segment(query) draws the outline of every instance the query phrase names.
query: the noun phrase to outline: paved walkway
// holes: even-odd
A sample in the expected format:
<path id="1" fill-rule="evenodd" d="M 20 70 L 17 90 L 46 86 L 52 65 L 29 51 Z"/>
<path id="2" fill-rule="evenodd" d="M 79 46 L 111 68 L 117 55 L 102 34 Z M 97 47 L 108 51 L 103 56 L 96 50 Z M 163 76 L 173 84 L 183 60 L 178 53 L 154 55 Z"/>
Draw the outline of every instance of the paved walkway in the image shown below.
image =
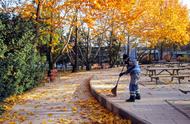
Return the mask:
<path id="1" fill-rule="evenodd" d="M 103 107 L 94 99 L 90 93 L 89 88 L 89 81 L 91 76 L 97 72 L 95 71 L 88 72 L 81 72 L 77 73 L 60 75 L 60 79 L 57 79 L 57 81 L 50 83 L 46 83 L 42 86 L 36 88 L 18 97 L 11 97 L 6 103 L 11 103 L 15 106 L 11 107 L 6 107 L 7 111 L 3 113 L 0 117 L 0 124 L 103 124 L 101 123 L 108 124 L 116 123 L 123 124 L 130 124 L 130 120 L 123 119 L 117 116 Z"/>
<path id="2" fill-rule="evenodd" d="M 164 124 L 190 124 L 190 94 L 183 94 L 177 89 L 181 88 L 185 88 L 190 89 L 190 84 L 185 83 L 181 84 L 155 85 L 153 81 L 149 83 L 149 79 L 142 74 L 140 82 L 144 85 L 140 85 L 141 92 L 142 96 L 142 100 L 138 100 L 134 103 L 128 103 L 124 101 L 129 97 L 128 84 L 130 76 L 123 76 L 119 84 L 117 97 L 113 97 L 110 93 L 110 89 L 112 89 L 118 77 L 118 73 L 120 72 L 121 68 L 117 68 L 115 69 L 110 69 L 102 71 L 97 72 L 91 81 L 91 90 L 94 96 L 105 106 L 112 111 L 123 116 L 131 119 L 135 124 L 140 123 Z"/>

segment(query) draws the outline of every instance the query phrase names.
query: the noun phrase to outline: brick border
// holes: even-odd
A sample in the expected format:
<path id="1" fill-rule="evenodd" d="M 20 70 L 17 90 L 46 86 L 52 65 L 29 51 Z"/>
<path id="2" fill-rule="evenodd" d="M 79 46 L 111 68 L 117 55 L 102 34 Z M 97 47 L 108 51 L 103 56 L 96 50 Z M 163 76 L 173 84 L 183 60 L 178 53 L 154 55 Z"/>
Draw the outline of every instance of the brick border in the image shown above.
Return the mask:
<path id="1" fill-rule="evenodd" d="M 126 119 L 128 119 L 132 121 L 132 124 L 151 124 L 151 123 L 143 119 L 138 117 L 132 113 L 125 110 L 124 110 L 113 103 L 112 103 L 108 100 L 101 94 L 97 92 L 96 91 L 91 84 L 91 80 L 90 82 L 90 91 L 93 96 L 101 103 L 101 105 L 108 109 L 110 111 Z"/>

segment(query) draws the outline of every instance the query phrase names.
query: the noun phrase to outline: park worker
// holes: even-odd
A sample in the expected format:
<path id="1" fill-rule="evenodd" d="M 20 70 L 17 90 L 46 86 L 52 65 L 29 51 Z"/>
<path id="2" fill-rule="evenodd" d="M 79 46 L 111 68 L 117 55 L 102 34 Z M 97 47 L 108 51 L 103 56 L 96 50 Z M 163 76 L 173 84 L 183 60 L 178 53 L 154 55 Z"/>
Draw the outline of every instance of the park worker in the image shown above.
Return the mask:
<path id="1" fill-rule="evenodd" d="M 141 98 L 139 89 L 138 85 L 138 81 L 140 77 L 140 74 L 141 70 L 139 65 L 136 59 L 134 58 L 130 58 L 128 55 L 124 54 L 123 56 L 123 60 L 125 63 L 127 67 L 127 70 L 123 72 L 122 71 L 119 75 L 120 77 L 124 75 L 130 74 L 130 81 L 129 88 L 130 94 L 130 98 L 125 101 L 127 102 L 135 102 L 135 99 L 140 100 Z"/>

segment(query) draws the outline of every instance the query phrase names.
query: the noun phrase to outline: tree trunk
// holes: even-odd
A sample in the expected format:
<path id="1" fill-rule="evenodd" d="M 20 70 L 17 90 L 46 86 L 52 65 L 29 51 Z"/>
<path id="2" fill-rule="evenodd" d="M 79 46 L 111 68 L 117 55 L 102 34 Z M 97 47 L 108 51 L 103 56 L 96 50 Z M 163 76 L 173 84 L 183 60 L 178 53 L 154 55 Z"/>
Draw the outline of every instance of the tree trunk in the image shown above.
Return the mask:
<path id="1" fill-rule="evenodd" d="M 72 72 L 77 72 L 79 70 L 78 61 L 78 47 L 77 34 L 77 30 L 78 30 L 76 26 L 76 34 L 75 43 L 74 50 L 75 54 L 74 58 L 75 58 L 74 64 Z"/>
<path id="2" fill-rule="evenodd" d="M 75 32 L 75 37 L 76 35 L 75 40 L 75 44 L 74 48 L 75 56 L 75 62 L 74 63 L 72 72 L 77 72 L 79 70 L 78 59 L 78 28 L 76 25 Z M 76 10 L 76 23 L 77 21 L 77 13 L 78 13 Z"/>
<path id="3" fill-rule="evenodd" d="M 36 17 L 36 23 L 37 21 L 36 25 L 35 30 L 36 28 L 36 34 L 34 42 L 37 43 L 38 37 L 39 37 L 39 33 L 40 25 L 39 27 L 40 15 L 41 7 L 41 3 L 40 0 L 37 6 Z"/>
<path id="4" fill-rule="evenodd" d="M 112 63 L 113 59 L 112 61 L 113 57 L 112 53 L 113 43 L 113 32 L 112 30 L 110 34 L 110 38 L 109 51 L 109 64 L 111 69 L 112 67 Z"/>
<path id="5" fill-rule="evenodd" d="M 51 49 L 52 51 L 51 43 L 52 45 L 53 38 L 51 34 L 53 33 L 53 28 L 51 25 L 50 29 L 51 33 L 50 36 L 50 40 L 48 48 L 48 52 L 47 50 L 48 54 L 47 58 L 49 66 L 48 73 L 49 78 L 51 75 L 51 71 L 53 68 L 53 60 L 52 62 L 53 58 L 52 60 L 52 54 Z M 53 14 L 51 11 L 51 21 L 52 23 Z"/>
<path id="6" fill-rule="evenodd" d="M 160 60 L 164 59 L 163 58 L 163 43 L 161 43 L 160 52 Z"/>
<path id="7" fill-rule="evenodd" d="M 149 60 L 149 63 L 152 63 L 152 57 L 151 52 L 152 54 L 152 49 L 150 49 L 149 52 L 149 58 L 148 56 Z"/>
<path id="8" fill-rule="evenodd" d="M 87 47 L 86 60 L 86 69 L 87 71 L 91 70 L 91 64 L 89 60 L 89 37 L 90 29 L 88 28 L 87 42 Z"/>
<path id="9" fill-rule="evenodd" d="M 48 51 L 47 56 L 47 58 L 49 66 L 48 73 L 48 77 L 50 77 L 51 71 L 53 68 L 52 55 L 51 51 L 52 47 L 50 46 L 49 45 L 48 49 L 47 53 Z"/>
<path id="10" fill-rule="evenodd" d="M 156 47 L 154 47 L 154 61 L 157 61 L 156 52 Z"/>
<path id="11" fill-rule="evenodd" d="M 127 54 L 129 57 L 130 53 L 130 36 L 128 34 L 128 38 L 127 43 L 128 41 L 127 46 Z"/>

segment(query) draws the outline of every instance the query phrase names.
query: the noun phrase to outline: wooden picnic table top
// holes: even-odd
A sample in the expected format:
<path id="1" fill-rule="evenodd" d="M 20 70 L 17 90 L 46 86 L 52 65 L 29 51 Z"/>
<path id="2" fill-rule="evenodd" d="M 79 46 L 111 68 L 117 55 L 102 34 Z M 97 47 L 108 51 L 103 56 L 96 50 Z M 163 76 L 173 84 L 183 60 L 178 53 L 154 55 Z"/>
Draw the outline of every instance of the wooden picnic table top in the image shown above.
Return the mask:
<path id="1" fill-rule="evenodd" d="M 154 68 L 150 67 L 152 68 L 147 68 L 147 70 L 177 70 L 190 69 L 190 67 L 171 67 L 173 68 L 166 67 Z"/>
<path id="2" fill-rule="evenodd" d="M 165 61 L 160 61 L 162 62 L 157 61 L 159 62 L 153 62 L 153 64 L 190 64 L 188 62 L 184 62 L 174 61 L 169 62 Z"/>

